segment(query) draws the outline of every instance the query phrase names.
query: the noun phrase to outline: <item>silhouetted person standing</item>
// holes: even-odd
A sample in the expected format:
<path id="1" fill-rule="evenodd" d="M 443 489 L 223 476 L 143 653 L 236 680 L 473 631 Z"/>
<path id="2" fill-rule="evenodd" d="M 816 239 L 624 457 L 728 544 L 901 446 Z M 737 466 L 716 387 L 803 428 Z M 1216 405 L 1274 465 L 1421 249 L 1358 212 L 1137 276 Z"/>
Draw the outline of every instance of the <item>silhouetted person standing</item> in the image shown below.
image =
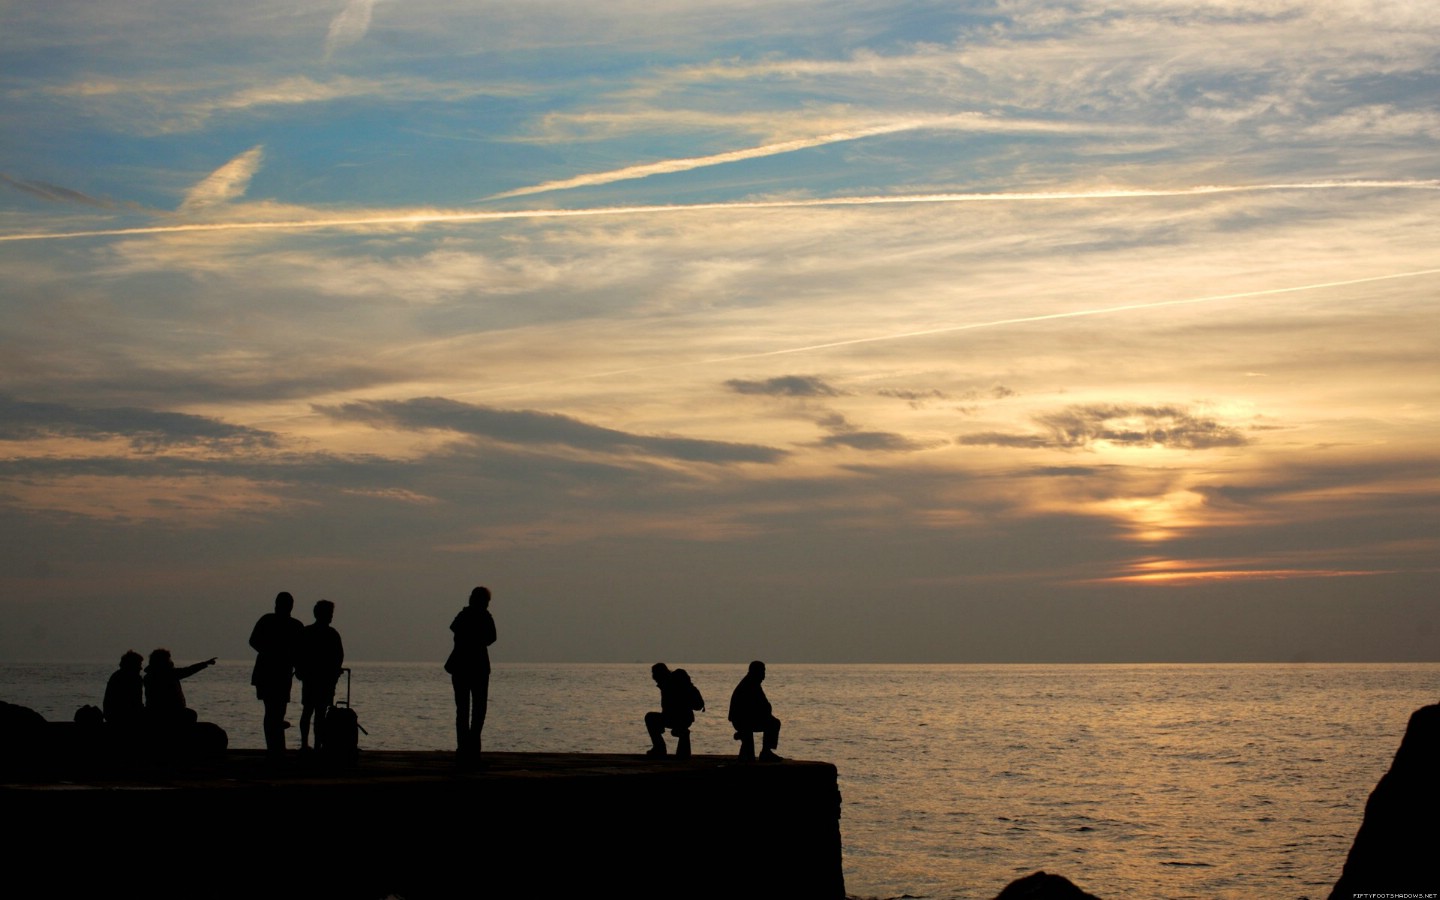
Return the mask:
<path id="1" fill-rule="evenodd" d="M 647 752 L 647 756 L 662 757 L 668 755 L 663 733 L 668 727 L 677 739 L 676 758 L 688 758 L 691 754 L 690 727 L 694 721 L 694 710 L 704 710 L 703 698 L 684 669 L 671 670 L 663 663 L 656 663 L 651 668 L 652 676 L 661 694 L 661 712 L 647 712 L 644 721 L 652 742 L 652 749 Z"/>
<path id="2" fill-rule="evenodd" d="M 331 625 L 334 613 L 334 603 L 323 599 L 314 605 L 315 623 L 305 627 L 301 633 L 295 664 L 296 675 L 302 682 L 302 713 L 300 723 L 301 749 L 308 750 L 311 721 L 314 716 L 316 729 L 316 749 L 321 748 L 324 719 L 334 700 L 335 689 L 344 662 L 344 651 L 340 635 Z"/>
<path id="3" fill-rule="evenodd" d="M 265 709 L 263 727 L 267 750 L 272 754 L 282 754 L 285 748 L 286 708 L 290 700 L 295 656 L 304 626 L 290 615 L 295 602 L 291 593 L 281 591 L 275 598 L 275 612 L 266 614 L 257 621 L 249 640 L 250 646 L 258 652 L 251 680 Z"/>
<path id="4" fill-rule="evenodd" d="M 143 680 L 146 718 L 153 724 L 161 727 L 193 724 L 197 719 L 196 712 L 187 708 L 180 681 L 216 663 L 215 657 L 180 669 L 176 667 L 168 649 L 158 648 L 151 653 Z"/>
<path id="5" fill-rule="evenodd" d="M 766 673 L 765 664 L 758 660 L 750 663 L 747 675 L 743 678 L 732 693 L 728 716 L 735 730 L 734 739 L 741 742 L 740 760 L 755 760 L 753 733 L 758 731 L 763 733 L 762 751 L 759 758 L 766 761 L 776 761 L 781 758 L 775 754 L 781 722 L 773 716 L 771 705 L 762 688 Z"/>
<path id="6" fill-rule="evenodd" d="M 119 728 L 132 729 L 141 724 L 144 716 L 143 681 L 141 671 L 145 659 L 138 653 L 130 649 L 121 657 L 118 668 L 110 677 L 107 683 L 103 704 L 103 711 L 106 722 Z"/>
<path id="7" fill-rule="evenodd" d="M 488 686 L 491 669 L 487 648 L 496 641 L 496 626 L 488 608 L 492 595 L 487 587 L 477 586 L 470 593 L 468 605 L 457 614 L 450 627 L 454 637 L 453 650 L 445 664 L 445 670 L 451 674 L 456 708 L 457 754 L 466 759 L 477 759 L 481 751 L 481 737 L 488 705 Z"/>

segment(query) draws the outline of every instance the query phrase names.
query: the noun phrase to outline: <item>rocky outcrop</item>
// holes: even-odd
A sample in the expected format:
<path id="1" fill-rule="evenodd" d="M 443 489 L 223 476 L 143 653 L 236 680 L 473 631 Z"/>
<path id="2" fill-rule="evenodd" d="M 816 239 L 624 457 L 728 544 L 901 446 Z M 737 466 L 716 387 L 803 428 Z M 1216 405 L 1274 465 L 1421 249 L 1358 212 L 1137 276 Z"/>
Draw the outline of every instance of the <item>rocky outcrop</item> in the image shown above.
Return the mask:
<path id="1" fill-rule="evenodd" d="M 1330 900 L 1346 900 L 1362 894 L 1418 894 L 1440 890 L 1440 769 L 1440 705 L 1430 705 L 1413 713 L 1389 771 L 1382 777 L 1367 801 L 1364 817 L 1340 877 L 1330 895 Z"/>
<path id="2" fill-rule="evenodd" d="M 205 722 L 160 726 L 119 727 L 104 722 L 102 718 L 78 713 L 73 722 L 49 722 L 32 709 L 0 701 L 0 775 L 74 775 L 109 769 L 158 764 L 163 765 L 217 757 L 225 754 L 229 736 L 217 724 Z"/>
<path id="3" fill-rule="evenodd" d="M 1012 881 L 994 900 L 1097 900 L 1099 899 L 1079 888 L 1065 877 L 1038 871 L 1028 876 Z"/>

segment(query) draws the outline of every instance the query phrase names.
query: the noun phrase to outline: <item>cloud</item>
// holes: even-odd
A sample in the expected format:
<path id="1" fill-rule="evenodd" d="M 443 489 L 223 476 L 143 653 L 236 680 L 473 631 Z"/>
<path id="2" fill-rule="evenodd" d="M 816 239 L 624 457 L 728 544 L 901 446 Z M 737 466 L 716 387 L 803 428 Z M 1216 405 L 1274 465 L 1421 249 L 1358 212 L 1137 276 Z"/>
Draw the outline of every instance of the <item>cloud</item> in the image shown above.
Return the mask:
<path id="1" fill-rule="evenodd" d="M 0 183 L 15 190 L 50 202 L 71 203 L 112 210 L 117 205 L 109 201 L 96 198 L 64 187 L 41 181 L 16 179 L 0 172 Z"/>
<path id="2" fill-rule="evenodd" d="M 187 194 L 180 207 L 181 212 L 195 212 L 226 203 L 244 195 L 253 176 L 263 161 L 263 145 L 257 145 L 221 166 L 193 187 Z"/>
<path id="3" fill-rule="evenodd" d="M 933 445 L 912 440 L 900 434 L 873 430 L 864 430 L 852 424 L 842 414 L 834 413 L 817 420 L 817 425 L 828 430 L 832 433 L 818 442 L 816 446 L 827 448 L 843 447 L 869 452 L 912 452 L 924 449 Z"/>
<path id="4" fill-rule="evenodd" d="M 1102 443 L 1110 446 L 1199 450 L 1244 446 L 1248 442 L 1239 430 L 1211 419 L 1195 416 L 1185 407 L 1112 404 L 1075 405 L 1059 411 L 1034 417 L 1034 421 L 1045 429 L 1044 434 L 1023 434 L 987 432 L 962 436 L 957 442 L 964 445 L 987 445 L 1020 448 L 1087 449 Z"/>
<path id="5" fill-rule="evenodd" d="M 577 450 L 610 454 L 650 456 L 683 461 L 718 464 L 778 462 L 787 455 L 783 450 L 757 445 L 674 437 L 638 435 L 586 423 L 566 415 L 526 410 L 503 410 L 436 397 L 429 397 L 400 401 L 360 401 L 333 406 L 317 405 L 313 409 L 338 421 L 362 422 L 376 427 L 404 430 L 442 430 L 511 444 L 559 446 Z"/>
<path id="6" fill-rule="evenodd" d="M 1207 449 L 1242 446 L 1248 442 L 1237 429 L 1220 424 L 1213 419 L 1197 417 L 1181 406 L 1132 406 L 1113 404 L 1069 407 L 1065 410 L 1036 417 L 1037 423 L 1046 427 L 1056 445 L 1067 447 L 1087 447 L 1099 441 L 1119 446 L 1164 447 L 1176 449 Z"/>
<path id="7" fill-rule="evenodd" d="M 993 446 L 1026 449 L 1041 449 L 1055 446 L 1051 439 L 1039 435 L 996 432 L 980 432 L 957 437 L 957 443 L 968 446 Z"/>
<path id="8" fill-rule="evenodd" d="M 117 438 L 128 440 L 136 450 L 150 451 L 187 446 L 222 448 L 273 448 L 279 445 L 279 437 L 271 432 L 228 424 L 209 417 L 131 407 L 84 408 L 57 403 L 29 402 L 0 394 L 0 441 L 24 441 L 56 437 L 100 441 Z"/>
<path id="9" fill-rule="evenodd" d="M 113 131 L 147 134 L 176 134 L 204 129 L 217 116 L 277 111 L 285 108 L 352 100 L 396 107 L 423 101 L 442 104 L 459 103 L 481 96 L 513 96 L 527 91 L 515 84 L 439 81 L 409 75 L 367 78 L 335 75 L 319 79 L 301 75 L 275 77 L 267 70 L 251 79 L 198 77 L 194 80 L 113 80 L 89 79 L 32 89 L 31 93 L 48 103 L 80 107 L 82 116 L 105 120 Z M 14 96 L 26 95 L 25 90 L 16 90 Z"/>
<path id="10" fill-rule="evenodd" d="M 359 42 L 365 35 L 369 29 L 376 0 L 347 0 L 346 6 L 330 23 L 325 45 L 324 60 L 329 61 L 335 51 Z"/>
<path id="11" fill-rule="evenodd" d="M 947 399 L 947 394 L 937 389 L 921 390 L 883 389 L 877 392 L 881 396 L 904 400 L 913 408 L 917 409 L 924 408 L 929 401 Z"/>
<path id="12" fill-rule="evenodd" d="M 842 396 L 841 392 L 817 377 L 811 376 L 789 375 L 760 380 L 732 379 L 726 381 L 725 385 L 733 392 L 746 395 L 758 395 L 782 397 L 831 397 Z"/>

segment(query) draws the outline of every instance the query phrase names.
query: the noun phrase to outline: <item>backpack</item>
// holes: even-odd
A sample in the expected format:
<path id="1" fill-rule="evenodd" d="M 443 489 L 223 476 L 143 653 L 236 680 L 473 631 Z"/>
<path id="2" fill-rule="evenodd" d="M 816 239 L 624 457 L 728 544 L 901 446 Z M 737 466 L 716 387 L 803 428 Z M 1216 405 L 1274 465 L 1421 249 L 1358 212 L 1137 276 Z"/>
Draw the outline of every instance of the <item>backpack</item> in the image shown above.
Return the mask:
<path id="1" fill-rule="evenodd" d="M 705 710 L 705 703 L 700 692 L 691 680 L 686 670 L 677 668 L 672 674 L 672 678 L 680 679 L 688 689 L 688 704 L 690 709 L 700 711 Z"/>

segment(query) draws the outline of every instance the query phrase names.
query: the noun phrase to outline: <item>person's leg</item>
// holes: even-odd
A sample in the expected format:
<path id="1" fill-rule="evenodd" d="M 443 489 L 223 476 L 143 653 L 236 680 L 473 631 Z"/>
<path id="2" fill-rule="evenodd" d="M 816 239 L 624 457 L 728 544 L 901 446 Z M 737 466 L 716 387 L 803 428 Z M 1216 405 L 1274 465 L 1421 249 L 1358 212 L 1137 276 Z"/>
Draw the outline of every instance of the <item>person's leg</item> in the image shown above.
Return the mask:
<path id="1" fill-rule="evenodd" d="M 662 712 L 648 712 L 644 718 L 646 729 L 652 741 L 652 747 L 647 755 L 656 756 L 665 756 L 667 751 L 663 735 L 664 729 Z"/>
<path id="2" fill-rule="evenodd" d="M 777 761 L 781 759 L 774 751 L 778 744 L 778 736 L 781 724 L 779 720 L 772 716 L 764 723 L 763 736 L 763 748 L 759 758 L 763 761 Z"/>
<path id="3" fill-rule="evenodd" d="M 738 732 L 741 745 L 739 755 L 740 760 L 753 760 L 755 756 L 754 742 L 753 733 L 747 729 L 742 729 Z"/>
<path id="4" fill-rule="evenodd" d="M 452 675 L 452 684 L 456 709 L 455 722 L 457 746 L 457 753 L 468 753 L 470 689 L 468 685 L 460 676 Z"/>
<path id="5" fill-rule="evenodd" d="M 473 687 L 474 696 L 473 700 L 474 704 L 471 723 L 472 739 L 472 751 L 478 755 L 481 751 L 483 729 L 488 711 L 488 686 L 490 674 L 488 667 Z"/>
<path id="6" fill-rule="evenodd" d="M 284 737 L 286 708 L 288 704 L 287 700 L 271 696 L 263 699 L 265 712 L 263 726 L 267 750 L 271 753 L 283 753 L 285 749 L 285 742 Z"/>
<path id="7" fill-rule="evenodd" d="M 300 746 L 302 750 L 306 750 L 310 749 L 309 740 L 311 721 L 315 711 L 315 707 L 309 703 L 302 701 L 302 714 L 300 720 L 300 732 L 301 742 Z M 317 746 L 318 744 L 318 724 L 317 726 Z"/>
<path id="8" fill-rule="evenodd" d="M 325 717 L 330 716 L 330 708 L 336 704 L 336 685 L 331 684 L 329 691 L 324 691 L 315 700 L 315 749 L 319 749 L 325 742 Z"/>
<path id="9" fill-rule="evenodd" d="M 676 729 L 671 732 L 677 737 L 676 757 L 682 759 L 691 757 L 691 743 L 689 730 L 687 729 Z"/>
<path id="10" fill-rule="evenodd" d="M 775 750 L 778 746 L 778 737 L 781 726 L 780 720 L 772 716 L 766 724 L 763 730 L 763 749 L 768 750 Z"/>

